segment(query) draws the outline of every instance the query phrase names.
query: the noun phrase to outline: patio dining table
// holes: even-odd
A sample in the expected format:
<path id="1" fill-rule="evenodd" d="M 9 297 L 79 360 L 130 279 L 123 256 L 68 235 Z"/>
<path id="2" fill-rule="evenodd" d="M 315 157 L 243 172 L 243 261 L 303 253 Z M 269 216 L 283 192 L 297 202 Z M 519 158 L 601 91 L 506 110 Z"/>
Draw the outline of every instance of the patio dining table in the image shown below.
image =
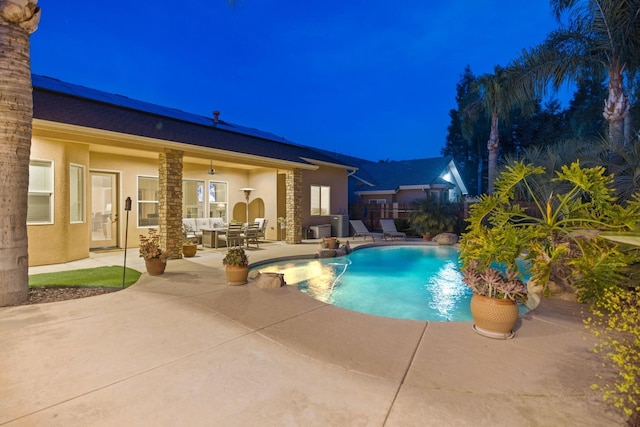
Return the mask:
<path id="1" fill-rule="evenodd" d="M 202 243 L 203 247 L 218 249 L 219 245 L 219 241 L 218 237 L 222 234 L 226 234 L 227 230 L 227 226 L 226 223 L 224 228 L 202 229 Z"/>

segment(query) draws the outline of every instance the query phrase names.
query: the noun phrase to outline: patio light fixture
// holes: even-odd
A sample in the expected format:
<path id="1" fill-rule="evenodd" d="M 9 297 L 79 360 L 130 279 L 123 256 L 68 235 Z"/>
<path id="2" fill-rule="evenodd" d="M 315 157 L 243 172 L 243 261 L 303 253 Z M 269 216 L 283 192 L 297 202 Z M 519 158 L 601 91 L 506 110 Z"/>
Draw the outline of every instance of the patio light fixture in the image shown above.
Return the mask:
<path id="1" fill-rule="evenodd" d="M 246 202 L 246 221 L 248 224 L 249 220 L 249 200 L 251 192 L 256 190 L 256 189 L 248 187 L 243 188 L 239 189 L 239 191 L 243 191 L 245 196 Z"/>

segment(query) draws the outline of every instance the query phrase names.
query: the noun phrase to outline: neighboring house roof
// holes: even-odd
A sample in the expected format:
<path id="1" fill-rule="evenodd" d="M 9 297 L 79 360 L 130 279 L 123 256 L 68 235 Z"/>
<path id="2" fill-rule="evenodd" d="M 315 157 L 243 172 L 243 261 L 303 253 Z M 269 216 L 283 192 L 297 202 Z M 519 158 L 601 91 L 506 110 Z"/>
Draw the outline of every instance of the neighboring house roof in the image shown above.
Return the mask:
<path id="1" fill-rule="evenodd" d="M 466 194 L 466 189 L 457 172 L 457 167 L 450 156 L 442 157 L 399 161 L 371 162 L 364 162 L 360 164 L 357 173 L 352 177 L 363 184 L 355 194 L 392 194 L 404 189 L 424 189 L 450 187 L 456 185 Z"/>
<path id="2" fill-rule="evenodd" d="M 349 164 L 341 164 L 339 160 L 323 151 L 297 144 L 282 137 L 266 132 L 233 124 L 222 120 L 215 121 L 213 117 L 205 117 L 96 90 L 64 82 L 48 77 L 32 75 L 33 82 L 34 118 L 54 122 L 174 142 L 279 160 L 310 165 L 315 161 L 346 168 L 354 168 Z"/>

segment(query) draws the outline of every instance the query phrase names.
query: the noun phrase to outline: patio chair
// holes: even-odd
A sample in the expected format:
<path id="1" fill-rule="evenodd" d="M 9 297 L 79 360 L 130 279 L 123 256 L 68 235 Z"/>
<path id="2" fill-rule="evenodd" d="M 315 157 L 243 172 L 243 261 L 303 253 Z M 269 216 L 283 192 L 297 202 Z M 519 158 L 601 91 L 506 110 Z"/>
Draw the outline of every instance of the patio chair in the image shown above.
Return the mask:
<path id="1" fill-rule="evenodd" d="M 264 239 L 265 239 L 266 228 L 268 220 L 264 218 L 256 218 L 255 220 L 259 225 L 258 237 Z"/>
<path id="2" fill-rule="evenodd" d="M 249 223 L 241 235 L 244 239 L 246 243 L 247 248 L 249 248 L 250 241 L 251 242 L 255 243 L 257 248 L 259 248 L 258 236 L 259 232 L 259 224 L 256 222 L 252 223 Z"/>
<path id="3" fill-rule="evenodd" d="M 349 220 L 350 223 L 354 231 L 353 240 L 357 237 L 362 237 L 366 240 L 367 237 L 371 237 L 373 241 L 375 241 L 375 237 L 384 238 L 384 236 L 382 233 L 372 232 L 369 231 L 364 223 L 360 220 Z"/>
<path id="4" fill-rule="evenodd" d="M 225 234 L 220 234 L 218 238 L 226 241 L 227 247 L 242 246 L 245 239 L 243 232 L 243 227 L 241 223 L 230 223 L 227 228 Z"/>
<path id="5" fill-rule="evenodd" d="M 401 238 L 406 240 L 406 233 L 397 231 L 395 224 L 393 219 L 381 219 L 380 222 L 385 240 L 388 236 L 392 239 L 397 238 Z"/>

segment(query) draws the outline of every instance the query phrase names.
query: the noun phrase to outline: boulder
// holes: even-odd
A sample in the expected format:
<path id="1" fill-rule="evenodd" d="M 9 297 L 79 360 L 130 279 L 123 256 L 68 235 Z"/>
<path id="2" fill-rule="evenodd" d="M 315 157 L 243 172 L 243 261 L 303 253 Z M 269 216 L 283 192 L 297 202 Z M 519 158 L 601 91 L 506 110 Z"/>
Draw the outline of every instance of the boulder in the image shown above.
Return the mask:
<path id="1" fill-rule="evenodd" d="M 432 239 L 432 240 L 438 244 L 441 245 L 453 245 L 457 243 L 458 241 L 458 237 L 456 234 L 452 233 L 441 233 L 437 235 Z"/>
<path id="2" fill-rule="evenodd" d="M 284 274 L 269 272 L 264 273 L 260 273 L 256 278 L 255 282 L 258 287 L 262 289 L 272 289 L 279 288 L 286 285 L 284 278 Z"/>
<path id="3" fill-rule="evenodd" d="M 320 249 L 319 253 L 318 254 L 319 258 L 328 258 L 335 257 L 336 255 L 336 250 L 334 249 Z"/>

